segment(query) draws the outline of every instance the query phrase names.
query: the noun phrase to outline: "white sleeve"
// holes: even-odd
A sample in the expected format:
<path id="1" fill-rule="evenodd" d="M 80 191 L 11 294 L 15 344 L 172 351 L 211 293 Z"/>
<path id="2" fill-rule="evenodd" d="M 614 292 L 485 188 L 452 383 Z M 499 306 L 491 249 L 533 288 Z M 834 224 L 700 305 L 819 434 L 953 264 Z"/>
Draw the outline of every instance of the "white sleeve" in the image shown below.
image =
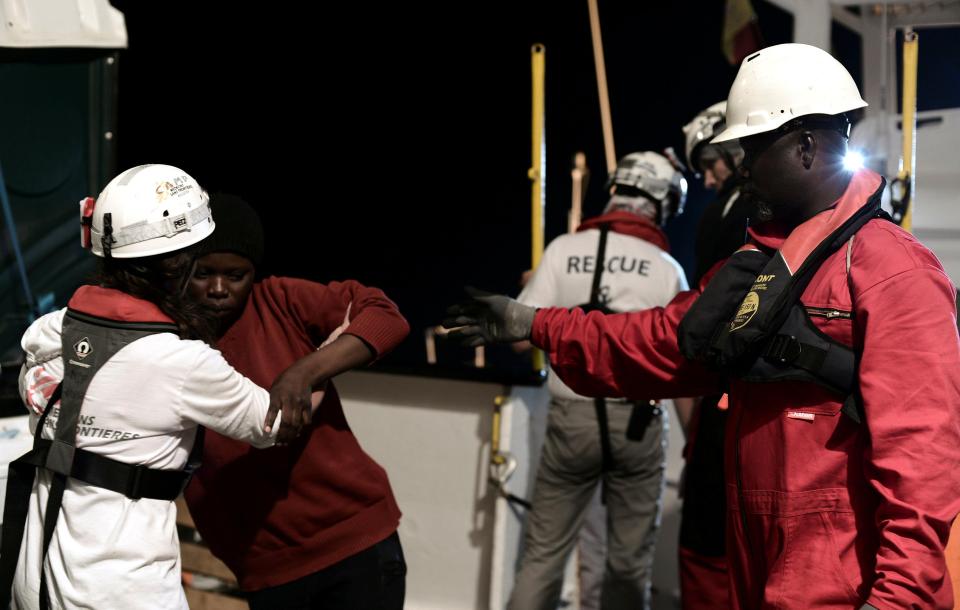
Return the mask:
<path id="1" fill-rule="evenodd" d="M 61 338 L 62 322 L 65 309 L 42 316 L 32 323 L 21 339 L 21 345 L 26 355 L 25 363 L 21 368 L 18 382 L 20 395 L 30 415 L 35 418 L 42 414 L 53 391 L 63 378 L 63 361 L 61 357 L 62 342 Z"/>
<path id="2" fill-rule="evenodd" d="M 60 356 L 61 348 L 61 338 L 63 318 L 67 309 L 62 309 L 43 316 L 34 321 L 24 334 L 21 340 L 21 346 L 26 355 L 26 367 L 30 368 Z"/>
<path id="3" fill-rule="evenodd" d="M 664 256 L 671 265 L 672 273 L 673 277 L 669 281 L 667 288 L 666 302 L 661 305 L 666 306 L 678 293 L 688 290 L 689 288 L 685 272 L 677 260 L 664 252 Z"/>
<path id="4" fill-rule="evenodd" d="M 268 447 L 274 444 L 279 422 L 279 412 L 269 433 L 262 428 L 270 402 L 269 393 L 239 373 L 231 367 L 219 352 L 201 343 L 198 356 L 182 387 L 180 404 L 181 408 L 180 416 L 184 419 L 202 425 L 228 437 L 247 442 L 256 447 Z"/>
<path id="5" fill-rule="evenodd" d="M 684 270 L 678 265 L 677 274 L 675 286 L 674 291 L 674 297 L 677 293 L 689 290 L 689 286 L 686 278 Z"/>
<path id="6" fill-rule="evenodd" d="M 534 307 L 547 307 L 554 306 L 558 300 L 558 282 L 553 268 L 557 252 L 556 239 L 545 250 L 539 264 L 517 299 L 522 304 Z"/>

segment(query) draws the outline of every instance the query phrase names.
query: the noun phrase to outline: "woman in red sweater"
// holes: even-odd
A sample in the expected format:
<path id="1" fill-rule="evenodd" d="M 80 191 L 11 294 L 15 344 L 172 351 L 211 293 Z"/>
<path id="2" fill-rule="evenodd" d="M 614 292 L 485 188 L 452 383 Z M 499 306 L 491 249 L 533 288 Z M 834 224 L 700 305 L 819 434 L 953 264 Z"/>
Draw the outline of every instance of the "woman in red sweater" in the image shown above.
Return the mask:
<path id="1" fill-rule="evenodd" d="M 399 344 L 410 329 L 394 303 L 379 290 L 350 281 L 321 284 L 298 279 L 271 277 L 255 282 L 255 270 L 263 255 L 263 233 L 257 213 L 239 197 L 215 194 L 210 202 L 217 221 L 216 232 L 203 243 L 189 290 L 195 299 L 216 311 L 220 322 L 217 346 L 229 363 L 260 386 L 271 388 L 272 407 L 282 407 L 284 421 L 302 425 L 301 434 L 284 446 L 261 451 L 208 430 L 202 466 L 185 495 L 200 534 L 212 550 L 236 574 L 241 588 L 249 593 L 250 609 L 400 609 L 403 605 L 406 567 L 397 533 L 400 514 L 385 471 L 362 450 L 347 424 L 337 392 L 328 380 L 339 373 L 369 363 Z M 322 401 L 311 421 L 309 414 L 311 397 Z"/>

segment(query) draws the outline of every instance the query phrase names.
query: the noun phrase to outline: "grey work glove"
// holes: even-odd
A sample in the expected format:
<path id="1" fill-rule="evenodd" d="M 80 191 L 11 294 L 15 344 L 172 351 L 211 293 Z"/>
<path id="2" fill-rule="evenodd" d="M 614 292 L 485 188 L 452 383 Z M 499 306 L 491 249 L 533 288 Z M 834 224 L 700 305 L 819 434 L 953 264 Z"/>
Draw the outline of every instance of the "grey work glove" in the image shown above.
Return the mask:
<path id="1" fill-rule="evenodd" d="M 448 308 L 442 326 L 450 330 L 448 337 L 468 346 L 475 346 L 496 343 L 508 343 L 529 339 L 536 310 L 504 295 L 493 294 L 468 287 L 466 290 L 471 299 Z"/>
<path id="2" fill-rule="evenodd" d="M 877 608 L 868 603 L 866 603 L 861 606 L 860 610 L 878 610 Z"/>

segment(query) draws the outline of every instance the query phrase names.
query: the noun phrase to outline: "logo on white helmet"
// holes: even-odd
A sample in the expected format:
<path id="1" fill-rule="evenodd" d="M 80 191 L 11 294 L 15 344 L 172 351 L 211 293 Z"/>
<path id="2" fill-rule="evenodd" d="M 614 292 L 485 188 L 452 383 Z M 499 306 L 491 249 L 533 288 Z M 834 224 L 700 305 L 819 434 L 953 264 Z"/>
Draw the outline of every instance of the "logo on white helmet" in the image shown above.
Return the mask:
<path id="1" fill-rule="evenodd" d="M 158 184 L 156 188 L 157 201 L 161 202 L 170 197 L 179 196 L 188 193 L 193 190 L 194 184 L 193 179 L 186 175 L 182 175 L 173 179 L 172 181 L 166 180 Z"/>

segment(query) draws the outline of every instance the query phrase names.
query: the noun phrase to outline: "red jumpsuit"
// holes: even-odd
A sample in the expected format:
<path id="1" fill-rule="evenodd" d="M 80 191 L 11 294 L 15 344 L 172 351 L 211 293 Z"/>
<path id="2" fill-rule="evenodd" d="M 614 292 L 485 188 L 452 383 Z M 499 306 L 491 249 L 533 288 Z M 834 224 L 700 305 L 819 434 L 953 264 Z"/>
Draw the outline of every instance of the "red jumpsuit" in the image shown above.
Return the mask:
<path id="1" fill-rule="evenodd" d="M 955 290 L 936 257 L 910 235 L 886 220 L 874 219 L 864 226 L 853 240 L 849 275 L 846 246 L 829 257 L 818 270 L 800 300 L 806 306 L 851 313 L 851 317 L 815 317 L 816 326 L 833 338 L 854 348 L 860 356 L 858 376 L 865 418 L 861 425 L 841 413 L 841 399 L 817 384 L 796 382 L 752 383 L 730 380 L 730 408 L 725 445 L 728 495 L 727 538 L 733 607 L 749 609 L 857 608 L 866 601 L 881 610 L 908 608 L 949 610 L 954 600 L 943 554 L 951 524 L 960 509 L 960 349 L 956 324 Z M 615 315 L 550 308 L 537 312 L 531 339 L 549 354 L 554 371 L 575 391 L 589 396 L 640 395 L 661 398 L 716 392 L 720 382 L 716 375 L 682 357 L 677 346 L 677 325 L 700 291 L 681 292 L 667 307 Z M 867 198 L 876 175 L 864 171 L 855 176 L 843 197 Z M 784 238 L 754 233 L 754 240 L 768 248 L 779 248 Z"/>

